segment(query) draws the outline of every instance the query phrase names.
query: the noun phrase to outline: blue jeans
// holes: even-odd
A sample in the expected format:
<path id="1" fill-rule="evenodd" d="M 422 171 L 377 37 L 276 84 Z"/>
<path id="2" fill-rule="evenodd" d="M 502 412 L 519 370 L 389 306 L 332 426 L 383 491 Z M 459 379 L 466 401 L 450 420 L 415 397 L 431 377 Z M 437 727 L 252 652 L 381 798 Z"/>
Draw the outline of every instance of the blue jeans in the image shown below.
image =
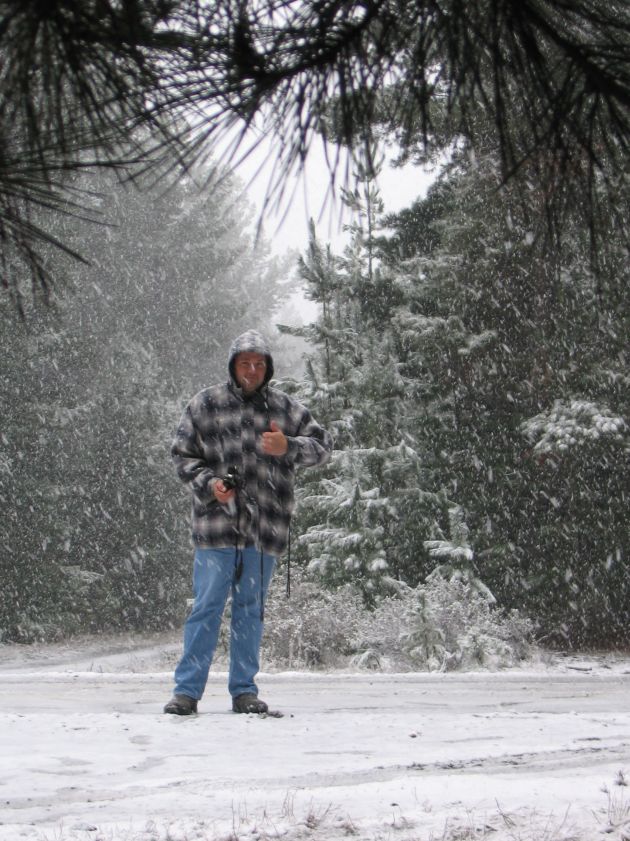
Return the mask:
<path id="1" fill-rule="evenodd" d="M 252 545 L 242 550 L 231 548 L 195 549 L 193 579 L 194 604 L 184 627 L 184 648 L 182 657 L 175 671 L 175 692 L 198 700 L 202 697 L 217 644 L 222 616 L 230 588 L 232 595 L 229 684 L 228 688 L 232 697 L 247 693 L 258 694 L 254 679 L 259 669 L 259 652 L 263 629 L 262 610 L 275 564 L 275 556 L 262 554 L 262 587 L 261 582 L 261 552 Z M 236 580 L 237 551 L 242 554 L 243 567 L 240 579 Z"/>

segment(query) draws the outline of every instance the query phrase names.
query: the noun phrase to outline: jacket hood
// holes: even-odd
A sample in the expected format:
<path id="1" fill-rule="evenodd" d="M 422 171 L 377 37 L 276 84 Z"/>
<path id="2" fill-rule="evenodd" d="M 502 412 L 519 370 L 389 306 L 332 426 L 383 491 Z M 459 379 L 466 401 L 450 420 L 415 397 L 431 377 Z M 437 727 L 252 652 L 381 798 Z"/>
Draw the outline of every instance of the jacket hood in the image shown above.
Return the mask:
<path id="1" fill-rule="evenodd" d="M 235 339 L 230 348 L 228 359 L 228 368 L 231 379 L 236 384 L 236 380 L 234 366 L 235 357 L 240 353 L 245 352 L 250 352 L 259 353 L 265 357 L 267 365 L 263 385 L 267 385 L 273 375 L 274 371 L 273 360 L 268 343 L 260 333 L 254 330 L 248 330 Z"/>

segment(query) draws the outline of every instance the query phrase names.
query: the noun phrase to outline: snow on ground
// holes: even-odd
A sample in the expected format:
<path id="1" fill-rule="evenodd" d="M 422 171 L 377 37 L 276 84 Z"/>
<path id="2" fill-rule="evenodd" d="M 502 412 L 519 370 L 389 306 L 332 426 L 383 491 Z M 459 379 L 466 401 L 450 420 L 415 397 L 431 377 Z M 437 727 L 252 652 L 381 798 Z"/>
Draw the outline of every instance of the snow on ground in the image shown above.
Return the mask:
<path id="1" fill-rule="evenodd" d="M 262 672 L 259 681 L 262 696 L 286 713 L 281 720 L 231 714 L 224 671 L 213 673 L 197 717 L 180 718 L 160 713 L 171 689 L 171 669 L 179 650 L 179 636 L 80 641 L 72 645 L 0 646 L 0 841 L 235 841 L 275 839 L 390 841 L 585 841 L 630 839 L 630 658 L 605 656 L 587 658 L 549 657 L 523 668 L 498 672 L 385 674 L 360 672 Z"/>

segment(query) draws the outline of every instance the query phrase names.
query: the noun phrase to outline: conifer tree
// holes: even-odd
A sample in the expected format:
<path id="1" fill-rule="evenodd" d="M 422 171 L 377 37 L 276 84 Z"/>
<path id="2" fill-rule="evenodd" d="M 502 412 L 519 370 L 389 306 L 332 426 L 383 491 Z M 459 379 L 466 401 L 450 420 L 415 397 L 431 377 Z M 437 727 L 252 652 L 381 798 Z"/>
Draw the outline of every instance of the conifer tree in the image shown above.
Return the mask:
<path id="1" fill-rule="evenodd" d="M 396 579 L 416 584 L 427 571 L 423 540 L 432 534 L 444 506 L 443 496 L 421 490 L 422 461 L 408 420 L 416 415 L 406 409 L 407 394 L 396 356 L 396 342 L 389 322 L 400 293 L 383 272 L 377 246 L 383 208 L 372 179 L 363 171 L 363 189 L 344 198 L 356 213 L 351 242 L 340 259 L 320 247 L 312 230 L 308 255 L 301 263 L 301 275 L 307 283 L 310 297 L 321 304 L 321 318 L 306 331 L 317 350 L 308 366 L 307 401 L 332 431 L 337 446 L 333 459 L 321 475 L 314 474 L 301 493 L 298 520 L 304 562 L 321 575 L 328 586 L 335 587 L 350 581 L 361 587 L 368 604 L 391 589 Z"/>
<path id="2" fill-rule="evenodd" d="M 547 237 L 543 219 L 544 199 L 526 178 L 504 185 L 494 148 L 481 156 L 462 146 L 416 216 L 424 226 L 416 238 L 406 216 L 404 260 L 397 257 L 396 235 L 370 252 L 377 257 L 369 262 L 359 218 L 350 249 L 337 261 L 328 254 L 329 276 L 314 288 L 334 290 L 335 317 L 310 329 L 321 351 L 309 368 L 322 402 L 342 449 L 323 481 L 310 484 L 301 508 L 310 560 L 336 585 L 358 574 L 370 598 L 385 591 L 390 577 L 413 585 L 435 570 L 440 551 L 450 556 L 449 573 L 479 584 L 502 608 L 523 610 L 538 622 L 539 633 L 574 644 L 619 643 L 627 638 L 630 580 L 626 562 L 630 536 L 624 509 L 628 498 L 627 352 L 628 314 L 625 275 L 628 253 L 622 239 L 611 245 L 606 279 L 591 270 L 589 236 L 577 208 L 573 224 L 555 241 Z M 455 510 L 458 533 L 467 530 L 465 545 L 452 532 Z M 383 565 L 382 575 L 374 576 L 368 564 Z M 323 339 L 329 366 L 322 375 Z M 320 259 L 318 272 L 304 271 L 311 281 L 324 269 Z M 456 564 L 458 545 L 467 556 Z M 607 220 L 613 238 L 615 220 Z"/>
<path id="3" fill-rule="evenodd" d="M 627 556 L 629 532 L 622 511 L 628 492 L 624 417 L 628 407 L 618 388 L 625 376 L 625 356 L 618 339 L 628 328 L 621 255 L 628 252 L 622 241 L 615 244 L 603 291 L 590 267 L 588 240 L 577 209 L 573 225 L 554 242 L 542 234 L 544 200 L 525 178 L 503 185 L 495 154 L 471 155 L 465 150 L 452 161 L 440 186 L 439 213 L 432 223 L 435 236 L 428 249 L 399 266 L 399 282 L 408 292 L 407 304 L 394 314 L 403 376 L 407 377 L 426 416 L 417 428 L 424 454 L 432 453 L 430 476 L 441 475 L 452 498 L 463 507 L 474 547 L 477 572 L 504 606 L 525 608 L 555 640 L 562 637 L 577 643 L 625 639 L 630 582 L 621 559 Z M 576 440 L 569 446 L 550 431 L 559 427 Z"/>

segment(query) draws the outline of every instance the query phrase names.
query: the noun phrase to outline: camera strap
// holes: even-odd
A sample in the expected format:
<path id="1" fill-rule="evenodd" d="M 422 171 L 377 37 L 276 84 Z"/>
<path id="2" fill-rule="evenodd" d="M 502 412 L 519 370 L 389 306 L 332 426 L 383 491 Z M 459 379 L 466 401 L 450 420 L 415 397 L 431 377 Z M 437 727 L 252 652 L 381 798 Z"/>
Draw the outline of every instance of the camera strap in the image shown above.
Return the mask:
<path id="1" fill-rule="evenodd" d="M 236 489 L 235 498 L 236 515 L 235 538 L 235 581 L 239 582 L 242 576 L 244 563 L 243 556 L 243 552 L 241 548 L 239 548 L 240 520 L 241 508 L 238 489 Z"/>
<path id="2" fill-rule="evenodd" d="M 241 548 L 236 547 L 235 552 L 235 578 L 236 582 L 240 581 L 241 577 L 242 577 L 244 561 L 243 560 L 243 552 Z"/>

